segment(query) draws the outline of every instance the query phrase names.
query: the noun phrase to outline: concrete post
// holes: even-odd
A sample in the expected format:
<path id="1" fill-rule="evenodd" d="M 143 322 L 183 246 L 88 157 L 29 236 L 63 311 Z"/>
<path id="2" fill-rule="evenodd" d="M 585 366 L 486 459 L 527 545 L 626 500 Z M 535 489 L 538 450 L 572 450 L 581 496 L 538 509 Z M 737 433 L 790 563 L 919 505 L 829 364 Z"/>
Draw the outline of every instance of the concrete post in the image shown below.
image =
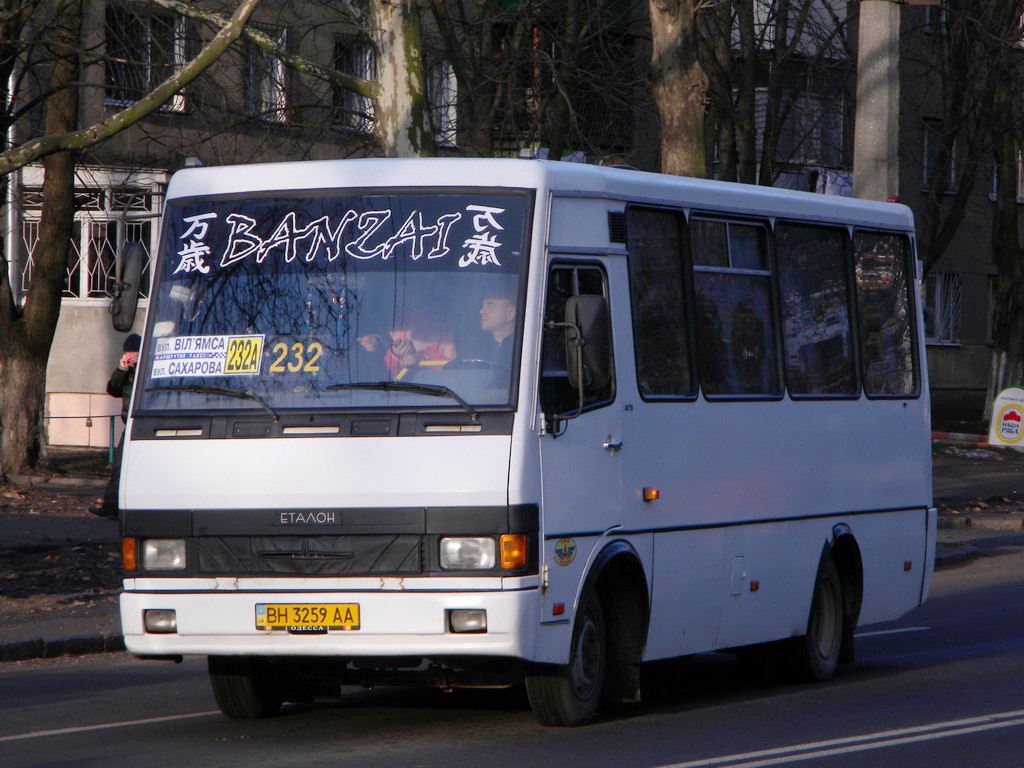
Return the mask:
<path id="1" fill-rule="evenodd" d="M 899 194 L 899 124 L 900 90 L 899 70 L 900 4 L 895 0 L 860 0 L 854 150 L 854 195 L 859 198 L 883 200 Z"/>

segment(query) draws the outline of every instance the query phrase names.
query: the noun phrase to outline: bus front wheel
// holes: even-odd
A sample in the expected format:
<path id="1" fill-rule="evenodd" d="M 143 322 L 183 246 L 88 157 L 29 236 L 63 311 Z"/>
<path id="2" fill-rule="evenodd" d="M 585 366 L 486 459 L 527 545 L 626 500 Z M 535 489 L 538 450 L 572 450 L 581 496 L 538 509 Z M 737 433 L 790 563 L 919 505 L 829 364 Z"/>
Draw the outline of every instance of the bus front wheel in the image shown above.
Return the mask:
<path id="1" fill-rule="evenodd" d="M 217 705 L 226 717 L 234 719 L 255 719 L 276 715 L 283 704 L 284 697 L 275 681 L 271 671 L 256 659 L 244 657 L 209 656 L 208 669 L 212 688 Z"/>
<path id="2" fill-rule="evenodd" d="M 816 580 L 806 635 L 802 640 L 798 649 L 801 677 L 810 680 L 824 681 L 832 677 L 838 664 L 843 635 L 843 598 L 842 585 L 837 568 L 830 557 L 825 557 L 819 569 Z"/>
<path id="3" fill-rule="evenodd" d="M 601 604 L 596 594 L 591 594 L 580 609 L 574 627 L 569 664 L 564 666 L 537 666 L 527 673 L 525 683 L 530 704 L 540 724 L 552 726 L 577 726 L 590 722 L 601 700 L 607 661 L 607 640 Z"/>

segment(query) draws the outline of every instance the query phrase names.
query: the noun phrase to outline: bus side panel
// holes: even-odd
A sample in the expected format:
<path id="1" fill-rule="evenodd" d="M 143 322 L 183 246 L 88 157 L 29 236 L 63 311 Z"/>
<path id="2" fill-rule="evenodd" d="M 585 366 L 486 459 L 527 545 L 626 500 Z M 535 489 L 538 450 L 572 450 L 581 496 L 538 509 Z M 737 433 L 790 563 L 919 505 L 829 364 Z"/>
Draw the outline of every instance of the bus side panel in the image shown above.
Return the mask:
<path id="1" fill-rule="evenodd" d="M 931 505 L 926 400 L 870 401 L 863 399 L 803 402 L 638 402 L 624 417 L 624 502 L 644 515 L 626 515 L 627 525 L 655 529 L 652 622 L 646 656 L 652 659 L 779 639 L 804 633 L 820 556 L 838 523 L 848 524 L 862 551 L 865 576 L 864 621 L 898 618 L 919 604 L 928 574 L 926 509 Z M 660 490 L 660 499 L 647 503 L 636 501 L 638 488 L 651 486 Z"/>
<path id="2" fill-rule="evenodd" d="M 725 529 L 658 532 L 654 537 L 653 578 L 651 617 L 645 659 L 651 660 L 707 651 L 717 646 L 722 608 L 718 598 L 725 578 L 724 569 Z"/>
<path id="3" fill-rule="evenodd" d="M 929 510 L 921 509 L 860 518 L 848 522 L 861 547 L 865 561 L 869 558 L 877 565 L 873 568 L 864 568 L 864 598 L 859 624 L 866 624 L 898 618 L 922 603 L 928 587 L 934 555 L 934 549 L 929 550 L 928 543 L 935 538 L 934 528 L 935 516 Z"/>

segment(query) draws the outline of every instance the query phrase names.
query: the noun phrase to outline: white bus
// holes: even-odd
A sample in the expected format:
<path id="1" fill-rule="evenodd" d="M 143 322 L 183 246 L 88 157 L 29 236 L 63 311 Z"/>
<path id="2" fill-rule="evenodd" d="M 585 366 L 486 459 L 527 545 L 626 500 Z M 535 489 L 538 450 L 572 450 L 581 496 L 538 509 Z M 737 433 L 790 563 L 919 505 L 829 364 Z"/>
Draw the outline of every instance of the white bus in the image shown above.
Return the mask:
<path id="1" fill-rule="evenodd" d="M 261 717 L 341 685 L 412 682 L 451 687 L 525 684 L 532 708 L 545 725 L 587 723 L 602 702 L 638 700 L 641 663 L 712 651 L 770 647 L 787 653 L 808 678 L 825 679 L 854 654 L 855 626 L 899 617 L 925 601 L 933 568 L 936 515 L 931 503 L 930 426 L 911 213 L 905 207 L 625 170 L 523 160 L 374 159 L 188 169 L 170 181 L 140 363 L 124 447 L 121 494 L 125 570 L 121 615 L 127 648 L 144 659 L 206 654 L 216 702 L 228 717 Z"/>

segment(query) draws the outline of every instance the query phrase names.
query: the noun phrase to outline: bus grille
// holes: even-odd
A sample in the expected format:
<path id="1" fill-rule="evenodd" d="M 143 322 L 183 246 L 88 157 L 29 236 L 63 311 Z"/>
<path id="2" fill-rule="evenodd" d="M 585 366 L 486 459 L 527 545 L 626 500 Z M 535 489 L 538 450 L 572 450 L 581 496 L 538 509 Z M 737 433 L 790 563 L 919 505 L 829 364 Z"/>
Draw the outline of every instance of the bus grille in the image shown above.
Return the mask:
<path id="1" fill-rule="evenodd" d="M 239 536 L 201 537 L 196 542 L 198 574 L 259 574 L 325 576 L 356 576 L 415 575 L 423 572 L 422 536 L 414 535 L 375 535 L 321 536 Z"/>

